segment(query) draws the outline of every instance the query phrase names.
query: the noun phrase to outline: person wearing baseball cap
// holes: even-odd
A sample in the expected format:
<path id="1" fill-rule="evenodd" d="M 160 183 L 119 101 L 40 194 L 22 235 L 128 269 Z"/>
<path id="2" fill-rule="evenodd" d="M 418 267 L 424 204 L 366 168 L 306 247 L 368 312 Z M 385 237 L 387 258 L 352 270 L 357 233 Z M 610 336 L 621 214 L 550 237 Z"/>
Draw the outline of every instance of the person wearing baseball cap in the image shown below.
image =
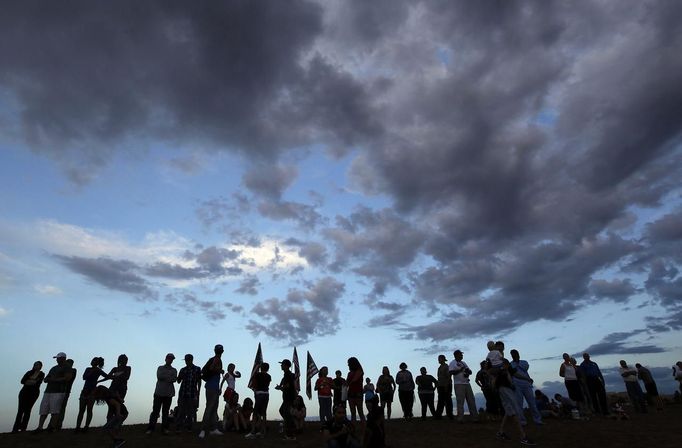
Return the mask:
<path id="1" fill-rule="evenodd" d="M 479 420 L 475 398 L 471 387 L 469 378 L 472 372 L 468 365 L 463 360 L 463 353 L 460 349 L 453 352 L 454 359 L 449 366 L 449 370 L 450 374 L 453 378 L 457 409 L 457 419 L 461 424 L 464 420 L 464 403 L 466 402 L 470 415 L 474 420 Z"/>
<path id="2" fill-rule="evenodd" d="M 165 358 L 165 364 L 158 367 L 157 372 L 157 381 L 153 399 L 153 407 L 146 433 L 152 434 L 161 411 L 162 423 L 162 430 L 164 434 L 169 434 L 169 414 L 173 397 L 175 393 L 174 385 L 177 379 L 177 370 L 171 365 L 175 357 L 173 353 L 168 353 Z"/>
<path id="3" fill-rule="evenodd" d="M 298 394 L 295 383 L 295 376 L 290 370 L 292 365 L 291 360 L 285 359 L 279 362 L 279 363 L 283 372 L 283 377 L 279 385 L 276 386 L 275 389 L 282 391 L 282 404 L 279 410 L 284 422 L 285 440 L 296 440 L 295 433 L 295 425 L 291 409 L 294 400 Z"/>
<path id="4" fill-rule="evenodd" d="M 71 369 L 66 362 L 67 356 L 64 352 L 60 352 L 52 358 L 57 360 L 57 365 L 51 368 L 44 380 L 47 385 L 40 405 L 39 418 L 39 424 L 34 432 L 41 432 L 49 413 L 51 417 L 47 430 L 50 432 L 54 431 L 58 427 L 62 403 L 64 398 L 68 380 L 71 373 Z"/>

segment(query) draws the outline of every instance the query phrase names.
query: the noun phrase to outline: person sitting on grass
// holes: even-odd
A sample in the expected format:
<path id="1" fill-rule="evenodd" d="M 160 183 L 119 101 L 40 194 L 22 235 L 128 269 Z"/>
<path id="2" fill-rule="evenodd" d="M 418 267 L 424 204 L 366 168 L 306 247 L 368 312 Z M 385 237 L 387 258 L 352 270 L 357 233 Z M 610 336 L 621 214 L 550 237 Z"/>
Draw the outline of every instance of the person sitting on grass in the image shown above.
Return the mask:
<path id="1" fill-rule="evenodd" d="M 538 410 L 543 418 L 548 418 L 550 417 L 557 418 L 561 417 L 559 413 L 554 407 L 547 396 L 540 390 L 536 389 L 534 392 L 536 406 Z"/>
<path id="2" fill-rule="evenodd" d="M 345 405 L 341 403 L 334 407 L 333 420 L 324 423 L 322 432 L 326 444 L 326 448 L 360 448 L 361 445 L 356 436 L 353 423 L 347 419 Z"/>
<path id="3" fill-rule="evenodd" d="M 107 421 L 104 427 L 113 442 L 113 448 L 121 448 L 126 442 L 120 435 L 120 430 L 123 423 L 126 419 L 128 415 L 128 411 L 116 392 L 112 393 L 107 387 L 99 385 L 95 389 L 93 395 L 96 404 L 99 405 L 107 403 L 108 409 L 108 416 Z"/>
<path id="4" fill-rule="evenodd" d="M 363 448 L 386 448 L 385 439 L 384 412 L 379 403 L 379 398 L 376 394 L 370 401 L 369 410 L 367 416 L 366 424 L 363 436 Z"/>
<path id="5" fill-rule="evenodd" d="M 306 414 L 306 407 L 303 399 L 301 395 L 297 395 L 294 400 L 291 406 L 291 414 L 293 418 L 294 424 L 295 429 L 297 433 L 301 433 L 304 427 Z"/>
<path id="6" fill-rule="evenodd" d="M 500 369 L 497 374 L 495 380 L 495 385 L 499 394 L 502 406 L 506 414 L 502 418 L 499 430 L 496 435 L 499 440 L 510 440 L 510 438 L 504 431 L 506 422 L 511 419 L 518 430 L 521 438 L 521 445 L 532 446 L 536 444 L 527 437 L 518 417 L 522 411 L 519 407 L 514 385 L 511 377 L 515 372 L 507 359 L 503 359 Z"/>
<path id="7" fill-rule="evenodd" d="M 252 429 L 251 421 L 254 410 L 254 403 L 252 399 L 247 397 L 245 398 L 240 410 L 240 417 L 241 415 L 240 421 L 243 421 L 245 426 L 246 432 L 250 432 Z"/>
<path id="8" fill-rule="evenodd" d="M 239 394 L 233 391 L 230 395 L 229 401 L 227 398 L 223 416 L 223 428 L 224 432 L 232 431 L 239 432 L 242 427 L 246 427 L 246 424 L 240 421 L 240 416 L 241 407 L 239 404 Z"/>
<path id="9" fill-rule="evenodd" d="M 558 393 L 554 394 L 554 399 L 559 403 L 560 415 L 563 417 L 571 418 L 572 411 L 575 409 L 578 409 L 576 403 L 568 397 L 565 397 Z"/>

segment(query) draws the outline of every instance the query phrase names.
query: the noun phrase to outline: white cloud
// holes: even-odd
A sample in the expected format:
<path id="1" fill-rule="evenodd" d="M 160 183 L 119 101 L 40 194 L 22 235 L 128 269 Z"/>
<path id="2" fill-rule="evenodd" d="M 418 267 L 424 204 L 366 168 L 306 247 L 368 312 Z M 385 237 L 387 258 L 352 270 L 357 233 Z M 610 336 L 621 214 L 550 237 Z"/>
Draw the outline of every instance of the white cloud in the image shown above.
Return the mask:
<path id="1" fill-rule="evenodd" d="M 8 315 L 9 315 L 9 311 L 2 307 L 0 307 L 0 318 L 4 317 Z"/>
<path id="2" fill-rule="evenodd" d="M 62 293 L 62 291 L 60 288 L 53 285 L 34 285 L 34 290 L 41 294 L 46 295 L 58 295 Z"/>

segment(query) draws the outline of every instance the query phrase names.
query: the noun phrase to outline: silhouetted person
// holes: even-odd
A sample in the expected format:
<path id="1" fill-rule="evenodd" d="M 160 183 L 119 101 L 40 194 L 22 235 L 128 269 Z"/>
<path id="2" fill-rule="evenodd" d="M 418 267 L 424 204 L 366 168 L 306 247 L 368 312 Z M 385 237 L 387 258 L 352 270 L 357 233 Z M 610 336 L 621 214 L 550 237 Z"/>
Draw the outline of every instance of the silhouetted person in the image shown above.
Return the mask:
<path id="1" fill-rule="evenodd" d="M 107 378 L 106 373 L 102 370 L 104 363 L 104 359 L 100 357 L 96 357 L 91 360 L 91 366 L 86 368 L 82 377 L 85 382 L 79 398 L 79 410 L 77 418 L 76 427 L 75 431 L 80 433 L 83 416 L 87 411 L 85 426 L 82 431 L 86 432 L 90 425 L 93 415 L 93 407 L 95 403 L 94 394 L 99 378 L 102 377 Z"/>
<path id="2" fill-rule="evenodd" d="M 114 448 L 119 448 L 125 444 L 125 440 L 120 437 L 120 429 L 123 423 L 126 419 L 128 415 L 128 411 L 117 393 L 112 393 L 106 386 L 97 386 L 93 394 L 96 404 L 101 404 L 106 403 L 108 407 L 107 418 L 107 422 L 103 427 L 112 439 Z"/>
<path id="3" fill-rule="evenodd" d="M 191 431 L 193 423 L 196 417 L 199 401 L 201 386 L 201 368 L 193 364 L 193 354 L 186 354 L 184 358 L 186 366 L 180 369 L 177 380 L 180 385 L 178 396 L 178 407 L 175 424 L 178 431 L 184 427 L 187 431 Z"/>
<path id="4" fill-rule="evenodd" d="M 380 400 L 380 406 L 386 410 L 386 418 L 390 420 L 392 411 L 392 404 L 396 387 L 395 379 L 390 374 L 389 366 L 383 366 L 382 371 L 382 375 L 377 379 L 376 387 Z"/>
<path id="5" fill-rule="evenodd" d="M 663 403 L 660 396 L 658 392 L 656 383 L 650 371 L 650 370 L 638 363 L 636 363 L 635 366 L 637 370 L 638 374 L 638 378 L 643 382 L 648 397 L 656 406 L 659 411 L 663 409 Z"/>
<path id="6" fill-rule="evenodd" d="M 199 435 L 200 438 L 204 438 L 207 432 L 212 435 L 220 435 L 224 434 L 218 428 L 218 411 L 220 391 L 220 381 L 223 370 L 221 357 L 224 351 L 223 346 L 218 343 L 214 348 L 214 356 L 209 359 L 201 370 L 201 375 L 205 383 L 206 406 L 202 420 L 202 429 Z"/>
<path id="7" fill-rule="evenodd" d="M 459 423 L 463 422 L 464 414 L 464 402 L 466 401 L 470 416 L 475 419 L 478 419 L 478 413 L 473 392 L 470 383 L 470 377 L 473 372 L 463 360 L 463 353 L 460 349 L 453 352 L 454 359 L 449 366 L 449 371 L 453 378 L 457 407 L 457 416 Z"/>
<path id="8" fill-rule="evenodd" d="M 346 380 L 346 384 L 348 388 L 348 402 L 351 414 L 351 421 L 356 421 L 356 413 L 359 417 L 360 421 L 365 421 L 365 418 L 363 408 L 363 388 L 364 372 L 360 363 L 357 358 L 352 357 L 347 360 L 347 363 L 349 370 Z"/>
<path id="9" fill-rule="evenodd" d="M 262 438 L 265 434 L 267 427 L 267 409 L 269 401 L 269 386 L 271 382 L 271 377 L 268 373 L 269 367 L 268 363 L 263 362 L 260 366 L 258 371 L 253 378 L 254 402 L 252 431 L 244 437 L 247 438 Z"/>
<path id="10" fill-rule="evenodd" d="M 61 429 L 65 416 L 66 409 L 70 396 L 73 384 L 76 378 L 77 373 L 77 369 L 73 367 L 74 363 L 74 359 L 67 359 L 66 362 L 67 365 L 70 369 L 65 386 L 64 398 L 61 407 L 58 422 L 56 426 L 57 429 Z"/>
<path id="11" fill-rule="evenodd" d="M 318 399 L 320 420 L 323 424 L 326 421 L 331 421 L 332 417 L 332 398 L 333 380 L 328 375 L 328 367 L 324 366 L 319 371 L 318 378 L 315 383 L 314 390 L 318 391 Z"/>
<path id="12" fill-rule="evenodd" d="M 448 418 L 453 419 L 452 384 L 452 382 L 449 371 L 449 367 L 445 355 L 440 354 L 438 357 L 439 366 L 437 372 L 437 390 L 438 398 L 435 418 L 441 418 L 444 408 Z"/>
<path id="13" fill-rule="evenodd" d="M 57 362 L 56 366 L 52 367 L 44 379 L 46 386 L 40 406 L 40 414 L 39 423 L 36 432 L 42 431 L 48 415 L 51 416 L 47 431 L 55 431 L 59 422 L 60 412 L 66 389 L 71 374 L 71 369 L 67 364 L 67 357 L 64 352 L 60 352 L 54 356 Z"/>
<path id="14" fill-rule="evenodd" d="M 437 380 L 432 375 L 428 375 L 426 367 L 420 367 L 420 375 L 416 377 L 415 381 L 418 388 L 418 395 L 421 406 L 421 415 L 422 419 L 426 419 L 426 411 L 428 406 L 428 408 L 432 416 L 436 416 L 436 412 L 434 408 L 434 392 L 437 385 Z"/>
<path id="15" fill-rule="evenodd" d="M 413 416 L 414 392 L 415 383 L 412 374 L 407 368 L 407 364 L 403 362 L 399 365 L 400 370 L 396 375 L 396 383 L 398 386 L 398 394 L 405 419 L 411 419 Z"/>
<path id="16" fill-rule="evenodd" d="M 605 415 L 609 415 L 609 408 L 605 390 L 605 382 L 598 365 L 590 359 L 590 355 L 587 353 L 583 353 L 583 358 L 584 360 L 580 365 L 585 377 L 587 384 L 588 392 L 590 396 L 595 412 L 599 412 Z"/>
<path id="17" fill-rule="evenodd" d="M 171 365 L 175 357 L 172 353 L 168 353 L 165 358 L 165 363 L 157 368 L 157 380 L 153 400 L 153 408 L 149 418 L 149 422 L 146 433 L 151 434 L 154 430 L 159 417 L 159 413 L 161 413 L 162 423 L 162 430 L 165 435 L 169 432 L 169 414 L 173 396 L 175 395 L 175 390 L 174 385 L 177 379 L 177 370 Z"/>
<path id="18" fill-rule="evenodd" d="M 295 375 L 290 371 L 292 362 L 285 358 L 280 364 L 283 375 L 281 382 L 275 388 L 282 392 L 282 404 L 280 407 L 279 412 L 283 419 L 285 435 L 285 440 L 296 440 L 295 431 L 296 429 L 294 419 L 291 410 L 294 400 L 298 394 L 296 390 L 295 379 Z"/>
<path id="19" fill-rule="evenodd" d="M 46 374 L 42 373 L 42 362 L 37 361 L 33 364 L 33 368 L 25 373 L 20 381 L 23 386 L 20 391 L 18 397 L 18 409 L 12 432 L 26 431 L 30 417 L 31 411 L 40 394 L 40 387 Z"/>
<path id="20" fill-rule="evenodd" d="M 638 381 L 638 374 L 637 369 L 629 367 L 624 360 L 620 360 L 620 374 L 624 381 L 629 398 L 634 408 L 636 413 L 647 413 L 645 398 Z"/>
<path id="21" fill-rule="evenodd" d="M 520 353 L 515 349 L 511 349 L 510 354 L 513 360 L 509 363 L 515 372 L 512 376 L 512 380 L 515 387 L 519 408 L 523 409 L 524 398 L 527 403 L 534 421 L 538 425 L 543 425 L 541 414 L 536 405 L 535 397 L 533 391 L 533 381 L 529 375 L 529 364 L 527 361 L 520 359 Z M 526 424 L 525 414 L 521 412 L 518 417 L 522 425 Z"/>
<path id="22" fill-rule="evenodd" d="M 342 396 L 344 395 L 343 391 L 347 386 L 345 378 L 343 378 L 341 370 L 335 370 L 335 377 L 333 380 L 333 408 L 335 409 L 338 405 L 343 403 L 344 407 L 347 400 L 347 397 Z"/>

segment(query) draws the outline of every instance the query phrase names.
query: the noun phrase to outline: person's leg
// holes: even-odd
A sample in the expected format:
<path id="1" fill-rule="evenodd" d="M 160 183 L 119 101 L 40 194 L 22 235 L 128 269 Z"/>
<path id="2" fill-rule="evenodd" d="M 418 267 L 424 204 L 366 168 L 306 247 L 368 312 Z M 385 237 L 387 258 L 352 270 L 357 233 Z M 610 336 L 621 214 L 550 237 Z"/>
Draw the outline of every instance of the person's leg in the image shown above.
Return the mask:
<path id="1" fill-rule="evenodd" d="M 83 418 L 84 417 L 87 405 L 86 400 L 84 397 L 80 397 L 82 398 L 79 398 L 79 408 L 77 416 L 76 427 L 75 429 L 78 431 L 80 430 Z"/>
<path id="2" fill-rule="evenodd" d="M 536 402 L 534 396 L 533 388 L 531 385 L 523 386 L 523 395 L 530 409 L 533 419 L 536 424 L 542 424 L 542 417 L 539 410 L 538 410 Z M 523 409 L 523 406 L 520 406 L 521 410 Z"/>
<path id="3" fill-rule="evenodd" d="M 444 387 L 440 386 L 438 386 L 436 390 L 437 394 L 437 403 L 435 411 L 434 416 L 436 419 L 441 418 L 445 407 L 444 394 Z"/>
<path id="4" fill-rule="evenodd" d="M 390 420 L 391 416 L 392 402 L 392 398 L 391 400 L 386 402 L 386 418 Z"/>
<path id="5" fill-rule="evenodd" d="M 446 414 L 448 418 L 453 419 L 454 417 L 453 405 L 452 394 L 452 385 L 450 384 L 449 383 L 447 387 L 446 385 L 445 394 L 445 406 Z"/>
<path id="6" fill-rule="evenodd" d="M 457 406 L 457 418 L 459 422 L 463 422 L 464 414 L 465 390 L 465 385 L 459 384 L 455 384 L 454 388 L 455 390 L 455 394 Z"/>
<path id="7" fill-rule="evenodd" d="M 426 398 L 425 394 L 419 393 L 418 396 L 421 408 L 421 418 L 424 419 L 426 418 L 426 408 L 427 410 Z"/>
<path id="8" fill-rule="evenodd" d="M 169 420 L 169 415 L 172 402 L 172 397 L 162 397 L 161 402 L 162 408 L 161 412 L 162 422 L 162 429 L 164 433 L 168 431 L 170 425 Z"/>
<path id="9" fill-rule="evenodd" d="M 13 433 L 20 431 L 22 427 L 23 421 L 25 417 L 28 399 L 26 391 L 23 387 L 19 392 L 18 399 L 18 408 L 14 424 L 12 430 Z"/>
<path id="10" fill-rule="evenodd" d="M 63 419 L 62 406 L 64 402 L 66 394 L 62 393 L 54 393 L 56 394 L 51 394 L 49 406 L 50 408 L 50 421 L 48 425 L 48 430 L 53 431 L 58 429 L 62 419 Z"/>
<path id="11" fill-rule="evenodd" d="M 523 406 L 524 394 L 522 390 L 522 387 L 517 384 L 514 386 L 516 386 L 514 390 L 515 395 L 517 404 L 519 409 L 523 410 Z M 519 423 L 523 426 L 527 424 L 525 416 L 523 412 L 521 412 L 518 417 Z"/>
<path id="12" fill-rule="evenodd" d="M 426 395 L 427 401 L 427 405 L 432 416 L 436 415 L 435 409 L 435 405 L 434 401 L 436 396 L 432 393 Z"/>
<path id="13" fill-rule="evenodd" d="M 362 404 L 362 398 L 359 398 L 358 397 L 356 406 L 358 411 L 358 415 L 360 422 L 364 422 L 365 421 L 365 417 Z"/>
<path id="14" fill-rule="evenodd" d="M 217 418 L 216 414 L 217 410 L 218 400 L 218 391 L 210 389 L 205 389 L 206 404 L 205 411 L 202 420 L 202 431 L 211 431 L 216 428 Z"/>
<path id="15" fill-rule="evenodd" d="M 474 395 L 470 383 L 465 386 L 465 398 L 470 415 L 474 420 L 478 420 L 479 417 Z"/>
<path id="16" fill-rule="evenodd" d="M 148 432 L 153 432 L 156 424 L 158 420 L 161 408 L 162 402 L 162 397 L 155 394 L 153 397 L 153 408 L 149 418 L 149 421 L 147 429 Z"/>

